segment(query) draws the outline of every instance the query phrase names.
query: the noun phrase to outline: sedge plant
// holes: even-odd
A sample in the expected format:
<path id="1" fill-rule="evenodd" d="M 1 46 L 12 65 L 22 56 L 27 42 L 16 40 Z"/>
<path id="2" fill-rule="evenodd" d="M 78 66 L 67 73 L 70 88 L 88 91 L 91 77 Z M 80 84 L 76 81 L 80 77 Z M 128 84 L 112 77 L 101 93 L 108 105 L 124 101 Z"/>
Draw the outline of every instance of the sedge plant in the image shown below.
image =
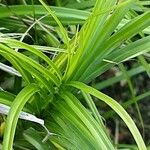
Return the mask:
<path id="1" fill-rule="evenodd" d="M 53 46 L 49 47 L 37 45 L 30 45 L 18 39 L 18 36 L 14 37 L 0 35 L 0 56 L 4 58 L 11 63 L 13 67 L 7 67 L 3 63 L 3 70 L 7 71 L 22 79 L 22 85 L 20 91 L 16 94 L 11 93 L 4 91 L 0 91 L 0 103 L 10 106 L 10 110 L 6 118 L 4 131 L 3 135 L 2 150 L 22 149 L 30 149 L 47 150 L 51 149 L 66 150 L 115 150 L 116 148 L 109 135 L 103 119 L 99 113 L 93 100 L 94 97 L 107 104 L 125 123 L 132 135 L 139 150 L 145 150 L 147 149 L 140 133 L 136 125 L 130 116 L 120 103 L 112 98 L 89 85 L 94 79 L 115 65 L 146 53 L 150 51 L 150 35 L 140 37 L 140 39 L 128 42 L 126 42 L 139 33 L 143 34 L 148 33 L 150 24 L 149 15 L 150 17 L 150 11 L 144 9 L 140 14 L 129 19 L 128 17 L 131 11 L 138 9 L 143 9 L 138 7 L 140 1 L 134 0 L 119 1 L 115 0 L 97 0 L 91 12 L 60 8 L 53 8 L 49 7 L 41 0 L 38 1 L 43 5 L 35 6 L 35 14 L 39 15 L 45 12 L 47 21 L 49 16 L 49 21 L 53 25 L 57 26 L 57 33 L 61 42 L 46 29 L 45 22 L 40 23 L 41 19 L 35 21 L 40 25 L 50 39 Z M 34 123 L 19 120 L 19 115 L 22 110 L 29 112 L 43 119 L 47 128 L 51 134 L 45 137 L 46 133 L 45 129 Z M 33 12 L 30 11 L 32 7 L 27 5 L 19 7 L 19 6 L 11 6 L 9 10 L 14 9 L 16 14 L 21 17 L 23 15 L 29 15 Z M 71 37 L 65 27 L 66 21 L 74 24 L 81 24 L 75 26 L 75 34 Z M 3 17 L 1 14 L 0 17 L 5 20 L 11 13 L 7 9 Z M 87 103 L 89 110 L 81 103 L 81 99 Z M 23 7 L 30 8 L 29 11 L 21 10 Z M 71 16 L 68 20 L 64 16 L 70 15 Z M 48 51 L 54 52 L 49 55 Z M 85 14 L 80 15 L 81 11 Z M 41 8 L 43 9 L 36 9 L 36 7 Z M 71 17 L 73 18 L 71 22 Z"/>

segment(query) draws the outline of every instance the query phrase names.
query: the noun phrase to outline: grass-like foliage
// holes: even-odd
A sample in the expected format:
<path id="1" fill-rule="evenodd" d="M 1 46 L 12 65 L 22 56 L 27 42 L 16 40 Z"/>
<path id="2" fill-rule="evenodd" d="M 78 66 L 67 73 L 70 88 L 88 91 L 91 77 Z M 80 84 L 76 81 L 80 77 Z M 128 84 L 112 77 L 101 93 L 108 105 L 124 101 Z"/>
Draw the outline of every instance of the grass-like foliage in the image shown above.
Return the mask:
<path id="1" fill-rule="evenodd" d="M 96 98 L 107 104 L 122 119 L 132 135 L 139 150 L 145 150 L 147 149 L 139 131 L 131 117 L 119 102 L 90 86 L 88 84 L 97 77 L 114 66 L 135 57 L 139 56 L 139 59 L 149 73 L 149 67 L 146 61 L 142 55 L 150 51 L 150 38 L 149 34 L 150 18 L 150 12 L 142 5 L 144 1 L 132 0 L 99 0 L 90 2 L 89 7 L 94 6 L 92 11 L 75 10 L 70 8 L 54 7 L 49 7 L 43 0 L 39 0 L 39 5 L 13 5 L 8 7 L 4 6 L 0 6 L 0 17 L 1 27 L 10 28 L 14 22 L 14 29 L 20 27 L 21 32 L 25 32 L 19 41 L 19 34 L 15 33 L 10 34 L 6 33 L 0 34 L 0 57 L 12 63 L 12 67 L 8 66 L 4 63 L 0 63 L 1 69 L 22 79 L 22 84 L 20 90 L 16 93 L 9 93 L 5 91 L 0 91 L 0 103 L 10 106 L 10 110 L 5 121 L 5 127 L 3 137 L 2 149 L 5 150 L 19 149 L 23 150 L 28 149 L 49 150 L 49 149 L 68 150 L 115 150 L 116 146 L 112 141 L 109 135 L 103 119 L 99 113 L 92 98 Z M 51 134 L 45 138 L 47 132 L 43 127 L 35 123 L 20 120 L 19 117 L 21 111 L 23 110 L 33 114 L 44 120 L 46 126 Z M 41 46 L 39 41 L 33 45 L 22 42 L 25 37 L 35 24 L 38 24 L 35 33 L 38 38 L 44 38 L 47 44 L 52 46 Z M 70 33 L 66 27 L 69 23 L 74 29 L 74 34 Z M 90 112 L 81 102 L 81 100 L 88 105 Z M 31 25 L 33 12 L 35 17 L 34 24 Z M 62 2 L 58 0 L 56 4 L 61 5 Z M 140 35 L 140 38 L 134 38 L 136 35 Z M 30 26 L 26 31 L 26 24 Z M 132 84 L 129 88 L 133 91 Z M 79 7 L 79 5 L 74 6 Z"/>

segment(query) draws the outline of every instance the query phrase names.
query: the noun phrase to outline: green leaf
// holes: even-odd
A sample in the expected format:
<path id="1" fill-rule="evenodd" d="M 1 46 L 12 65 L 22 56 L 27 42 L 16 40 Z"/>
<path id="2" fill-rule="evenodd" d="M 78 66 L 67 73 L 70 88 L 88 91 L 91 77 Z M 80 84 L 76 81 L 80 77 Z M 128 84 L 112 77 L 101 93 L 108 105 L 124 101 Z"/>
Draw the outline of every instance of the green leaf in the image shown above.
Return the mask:
<path id="1" fill-rule="evenodd" d="M 0 91 L 0 103 L 10 106 L 11 106 L 12 102 L 15 98 L 15 95 L 6 91 Z"/>
<path id="2" fill-rule="evenodd" d="M 23 78 L 28 84 L 31 83 L 32 83 L 33 79 L 31 75 L 23 68 L 22 67 L 20 64 L 20 63 L 21 62 L 14 57 L 9 55 L 11 54 L 5 53 L 4 53 L 0 51 L 0 54 L 8 60 L 9 60 L 14 67 L 19 71 Z"/>
<path id="3" fill-rule="evenodd" d="M 119 63 L 119 68 L 120 68 L 124 75 L 124 78 L 127 80 L 128 86 L 130 90 L 130 92 L 132 96 L 133 102 L 134 100 L 135 108 L 136 108 L 140 123 L 143 129 L 144 132 L 144 124 L 141 113 L 139 107 L 139 106 L 136 99 L 136 93 L 135 93 L 133 85 L 131 80 L 126 70 L 125 66 L 121 63 L 120 65 Z"/>
<path id="4" fill-rule="evenodd" d="M 59 27 L 64 39 L 64 42 L 68 47 L 69 43 L 69 39 L 67 33 L 67 32 L 60 21 L 55 14 L 43 1 L 44 0 L 39 0 L 39 1 L 47 11 L 53 18 L 55 20 Z"/>
<path id="5" fill-rule="evenodd" d="M 89 106 L 89 107 L 91 110 L 93 114 L 93 115 L 99 124 L 104 127 L 103 130 L 105 128 L 103 123 L 102 118 L 99 113 L 92 98 L 89 94 L 86 94 L 86 93 L 82 91 L 82 95 L 83 95 L 86 101 Z"/>
<path id="6" fill-rule="evenodd" d="M 11 106 L 11 108 L 7 117 L 5 130 L 4 132 L 3 149 L 4 150 L 12 150 L 13 142 L 14 137 L 17 124 L 18 119 L 21 111 L 26 103 L 35 93 L 39 91 L 39 90 L 38 86 L 34 84 L 30 84 L 30 85 L 25 87 L 17 96 L 13 102 Z"/>

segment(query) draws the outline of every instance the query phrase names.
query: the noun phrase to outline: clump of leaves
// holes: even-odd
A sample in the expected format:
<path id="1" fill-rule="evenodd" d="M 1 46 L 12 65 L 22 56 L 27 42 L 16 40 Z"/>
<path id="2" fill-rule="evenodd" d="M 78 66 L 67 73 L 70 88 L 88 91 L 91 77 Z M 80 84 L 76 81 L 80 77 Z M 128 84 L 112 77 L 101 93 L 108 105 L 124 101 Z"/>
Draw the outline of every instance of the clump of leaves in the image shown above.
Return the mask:
<path id="1" fill-rule="evenodd" d="M 47 55 L 45 53 L 47 47 L 42 47 L 35 45 L 30 45 L 10 37 L 0 36 L 0 54 L 12 64 L 14 68 L 10 72 L 10 68 L 5 69 L 13 74 L 17 75 L 23 79 L 23 88 L 17 95 L 13 95 L 7 92 L 2 91 L 0 95 L 0 103 L 12 106 L 6 120 L 3 143 L 3 150 L 10 150 L 14 147 L 22 149 L 28 148 L 32 149 L 34 147 L 40 150 L 53 149 L 88 149 L 86 150 L 103 149 L 114 150 L 115 146 L 111 140 L 107 132 L 101 116 L 98 111 L 94 103 L 92 98 L 95 97 L 102 101 L 112 108 L 123 120 L 133 136 L 137 145 L 140 150 L 146 150 L 145 144 L 134 122 L 125 110 L 116 100 L 88 85 L 88 83 L 109 69 L 113 66 L 122 62 L 150 51 L 150 36 L 144 36 L 138 40 L 127 42 L 129 40 L 140 32 L 144 34 L 144 29 L 148 28 L 150 24 L 149 15 L 150 17 L 150 11 L 144 10 L 142 14 L 129 19 L 127 17 L 134 8 L 137 8 L 137 1 L 135 0 L 120 1 L 112 0 L 97 0 L 93 9 L 92 13 L 85 13 L 89 15 L 79 31 L 79 26 L 75 27 L 75 35 L 70 39 L 67 31 L 54 12 L 41 0 L 39 0 L 40 2 L 47 11 L 48 15 L 52 16 L 53 23 L 58 25 L 57 31 L 55 31 L 61 40 L 59 48 L 54 47 L 49 50 L 55 52 L 52 59 Z M 23 109 L 45 120 L 45 125 L 53 134 L 45 138 L 45 130 L 37 125 L 26 123 L 26 129 L 23 125 L 23 123 L 18 124 L 21 133 L 16 131 L 19 116 L 22 109 Z M 86 109 L 80 101 L 80 97 L 86 101 L 89 106 L 91 113 Z M 21 16 L 27 12 L 18 10 Z M 50 34 L 51 39 L 56 40 L 56 38 Z M 15 132 L 17 133 L 14 141 Z M 6 16 L 10 13 L 6 12 Z M 126 21 L 126 23 L 122 23 L 122 21 Z M 38 9 L 34 12 L 37 13 Z"/>

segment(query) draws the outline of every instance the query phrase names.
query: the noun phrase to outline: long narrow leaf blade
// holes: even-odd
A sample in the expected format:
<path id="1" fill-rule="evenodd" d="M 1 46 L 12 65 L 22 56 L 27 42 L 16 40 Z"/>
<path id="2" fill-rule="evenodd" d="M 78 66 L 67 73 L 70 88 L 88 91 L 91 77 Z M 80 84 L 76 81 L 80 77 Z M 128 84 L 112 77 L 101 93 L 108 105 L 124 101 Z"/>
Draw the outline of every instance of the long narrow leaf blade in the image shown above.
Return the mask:
<path id="1" fill-rule="evenodd" d="M 119 103 L 110 97 L 91 87 L 84 84 L 80 82 L 74 81 L 71 82 L 67 84 L 67 85 L 75 87 L 78 89 L 83 90 L 83 91 L 92 95 L 100 99 L 110 106 L 124 121 L 128 127 L 134 138 L 139 148 L 139 150 L 145 150 L 147 149 L 143 140 L 140 133 L 137 128 L 134 122 L 129 115 Z"/>

